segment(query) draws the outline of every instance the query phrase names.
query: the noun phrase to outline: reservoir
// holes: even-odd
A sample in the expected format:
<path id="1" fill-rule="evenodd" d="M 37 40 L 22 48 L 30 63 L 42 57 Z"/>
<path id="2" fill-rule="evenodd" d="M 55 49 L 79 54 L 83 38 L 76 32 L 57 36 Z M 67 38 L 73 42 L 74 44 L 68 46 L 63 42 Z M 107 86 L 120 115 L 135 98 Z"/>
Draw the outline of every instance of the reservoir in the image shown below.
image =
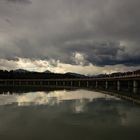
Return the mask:
<path id="1" fill-rule="evenodd" d="M 113 96 L 102 93 L 96 91 L 79 89 L 71 90 L 62 89 L 60 90 L 53 89 L 55 90 L 41 91 L 34 91 L 18 93 L 18 91 L 13 93 L 8 92 L 0 94 L 0 140 L 50 140 L 133 140 L 131 139 L 140 140 L 140 106 L 133 103 L 134 102 L 124 100 Z"/>

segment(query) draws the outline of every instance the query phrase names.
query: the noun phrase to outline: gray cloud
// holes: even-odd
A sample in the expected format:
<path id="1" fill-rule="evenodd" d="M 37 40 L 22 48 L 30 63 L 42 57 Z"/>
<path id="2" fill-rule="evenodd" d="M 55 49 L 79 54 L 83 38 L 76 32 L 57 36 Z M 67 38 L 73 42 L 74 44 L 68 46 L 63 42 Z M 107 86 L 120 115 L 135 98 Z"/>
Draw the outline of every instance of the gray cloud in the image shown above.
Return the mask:
<path id="1" fill-rule="evenodd" d="M 140 51 L 139 47 L 140 39 L 139 41 L 140 31 L 140 21 L 139 12 L 140 2 L 137 0 L 85 0 L 87 1 L 81 0 L 45 0 L 35 0 L 29 5 L 25 5 L 21 3 L 31 3 L 31 1 L 27 0 L 6 0 L 7 2 L 2 1 L 0 4 L 0 58 L 8 59 L 12 59 L 16 57 L 22 57 L 40 59 L 54 59 L 59 60 L 66 63 L 75 63 L 72 58 L 73 54 L 77 52 L 81 53 L 85 55 L 87 64 L 90 63 L 101 66 L 108 65 L 122 64 L 127 65 L 140 65 Z M 20 3 L 16 5 L 12 5 L 9 3 Z"/>
<path id="2" fill-rule="evenodd" d="M 7 2 L 18 3 L 30 4 L 32 2 L 29 0 L 6 0 Z"/>

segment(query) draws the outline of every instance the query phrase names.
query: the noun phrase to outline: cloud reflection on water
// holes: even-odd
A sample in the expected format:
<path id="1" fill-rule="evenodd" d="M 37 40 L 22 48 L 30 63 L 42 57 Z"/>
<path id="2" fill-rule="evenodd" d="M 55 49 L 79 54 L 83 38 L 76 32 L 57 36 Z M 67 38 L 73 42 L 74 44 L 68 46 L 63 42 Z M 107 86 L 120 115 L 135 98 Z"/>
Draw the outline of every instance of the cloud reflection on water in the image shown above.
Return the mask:
<path id="1" fill-rule="evenodd" d="M 32 92 L 19 95 L 20 94 L 11 94 L 13 95 L 8 94 L 4 95 L 0 95 L 0 105 L 4 105 L 16 103 L 19 105 L 17 106 L 21 106 L 38 105 L 52 105 L 59 104 L 61 102 L 68 100 L 76 100 L 76 109 L 79 113 L 81 111 L 83 107 L 82 107 L 85 102 L 83 101 L 86 100 L 89 102 L 90 102 L 97 99 L 102 98 L 107 99 L 105 100 L 112 99 L 118 99 L 112 96 L 108 95 L 107 95 L 97 92 L 82 90 L 71 91 L 61 90 L 61 91 L 45 92 Z"/>

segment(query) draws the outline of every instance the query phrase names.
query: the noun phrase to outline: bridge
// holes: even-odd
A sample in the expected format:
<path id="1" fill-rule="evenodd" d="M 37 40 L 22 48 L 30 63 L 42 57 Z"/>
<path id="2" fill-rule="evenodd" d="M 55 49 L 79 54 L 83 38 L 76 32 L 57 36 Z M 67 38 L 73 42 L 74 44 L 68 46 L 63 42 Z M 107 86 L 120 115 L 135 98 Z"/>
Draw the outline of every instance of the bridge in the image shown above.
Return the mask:
<path id="1" fill-rule="evenodd" d="M 138 74 L 134 74 L 132 75 L 117 76 L 111 77 L 102 77 L 88 78 L 84 78 L 62 79 L 0 79 L 0 85 L 1 87 L 6 86 L 14 87 L 21 86 L 34 86 L 47 87 L 51 86 L 58 87 L 68 87 L 85 88 L 99 89 L 106 90 L 121 91 L 130 92 L 135 94 L 140 93 L 140 75 Z"/>

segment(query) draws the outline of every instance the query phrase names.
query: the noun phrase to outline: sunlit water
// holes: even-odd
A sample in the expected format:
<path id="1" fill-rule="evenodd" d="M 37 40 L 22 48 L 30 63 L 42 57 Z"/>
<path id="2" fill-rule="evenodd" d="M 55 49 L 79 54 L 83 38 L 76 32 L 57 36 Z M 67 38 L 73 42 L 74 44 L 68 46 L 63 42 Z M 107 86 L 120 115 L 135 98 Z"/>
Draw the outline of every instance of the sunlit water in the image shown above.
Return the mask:
<path id="1" fill-rule="evenodd" d="M 0 140 L 49 140 L 112 140 L 125 140 L 140 139 L 140 106 L 134 104 L 109 95 L 103 94 L 98 92 L 82 90 L 69 91 L 65 90 L 60 91 L 42 92 L 33 92 L 21 94 L 6 94 L 0 95 Z"/>

